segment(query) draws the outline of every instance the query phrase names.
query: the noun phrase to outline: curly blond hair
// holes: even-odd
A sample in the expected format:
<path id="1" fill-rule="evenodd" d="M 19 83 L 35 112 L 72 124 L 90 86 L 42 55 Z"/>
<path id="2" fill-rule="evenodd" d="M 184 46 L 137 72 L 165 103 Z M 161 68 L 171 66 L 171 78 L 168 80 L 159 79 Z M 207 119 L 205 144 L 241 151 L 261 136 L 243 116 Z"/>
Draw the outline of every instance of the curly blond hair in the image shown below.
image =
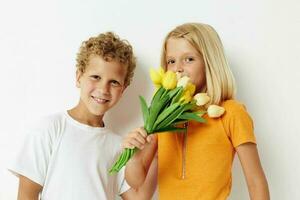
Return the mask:
<path id="1" fill-rule="evenodd" d="M 113 60 L 119 62 L 125 66 L 123 67 L 127 67 L 127 73 L 125 79 L 125 83 L 127 87 L 130 83 L 134 74 L 134 70 L 136 66 L 136 61 L 135 57 L 133 53 L 132 47 L 127 40 L 121 40 L 117 35 L 112 32 L 108 32 L 97 35 L 99 36 L 89 38 L 88 40 L 83 42 L 81 46 L 77 55 L 77 60 L 76 58 L 77 63 L 76 65 L 77 69 L 84 73 L 88 64 L 90 55 L 96 55 L 100 56 L 106 61 L 111 61 Z"/>

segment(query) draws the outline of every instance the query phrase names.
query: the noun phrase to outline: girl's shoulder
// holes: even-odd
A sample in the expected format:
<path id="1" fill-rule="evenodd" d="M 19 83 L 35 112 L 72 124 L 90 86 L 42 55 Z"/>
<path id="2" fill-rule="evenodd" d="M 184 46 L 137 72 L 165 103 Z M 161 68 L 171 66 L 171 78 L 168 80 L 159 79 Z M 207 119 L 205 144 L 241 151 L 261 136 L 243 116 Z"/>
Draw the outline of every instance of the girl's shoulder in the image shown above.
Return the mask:
<path id="1" fill-rule="evenodd" d="M 246 107 L 243 103 L 233 99 L 231 99 L 229 100 L 223 101 L 221 104 L 222 107 L 224 108 L 227 115 L 235 114 L 239 113 L 243 113 L 247 112 Z"/>
<path id="2" fill-rule="evenodd" d="M 243 103 L 239 101 L 234 99 L 229 99 L 231 100 L 226 100 L 221 103 L 221 106 L 224 107 L 233 108 L 244 107 L 244 104 Z"/>

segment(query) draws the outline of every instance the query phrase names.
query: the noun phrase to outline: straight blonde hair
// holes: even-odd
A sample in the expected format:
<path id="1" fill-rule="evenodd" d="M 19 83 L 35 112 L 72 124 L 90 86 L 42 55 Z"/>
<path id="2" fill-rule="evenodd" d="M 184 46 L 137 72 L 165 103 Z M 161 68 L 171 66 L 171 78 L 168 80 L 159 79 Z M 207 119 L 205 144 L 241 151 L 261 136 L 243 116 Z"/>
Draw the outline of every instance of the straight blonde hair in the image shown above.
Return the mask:
<path id="1" fill-rule="evenodd" d="M 214 28 L 209 25 L 200 23 L 186 23 L 178 26 L 170 32 L 169 32 L 164 41 L 162 50 L 161 59 L 161 65 L 164 69 L 166 65 L 166 45 L 169 38 L 183 38 L 187 40 L 198 52 L 203 58 L 205 65 L 206 86 L 204 88 L 201 92 L 206 92 L 211 98 L 210 104 L 219 104 L 224 101 L 229 99 L 233 99 L 235 95 L 236 90 L 235 81 L 232 73 L 229 67 L 227 60 L 225 56 L 224 49 L 221 41 L 217 33 Z"/>

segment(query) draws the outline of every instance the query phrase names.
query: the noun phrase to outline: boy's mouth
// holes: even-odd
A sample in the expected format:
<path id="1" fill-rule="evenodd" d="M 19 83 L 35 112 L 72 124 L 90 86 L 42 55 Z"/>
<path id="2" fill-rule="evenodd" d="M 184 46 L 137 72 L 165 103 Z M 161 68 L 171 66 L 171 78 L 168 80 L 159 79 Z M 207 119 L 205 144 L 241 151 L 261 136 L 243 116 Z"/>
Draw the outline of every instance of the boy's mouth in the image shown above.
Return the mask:
<path id="1" fill-rule="evenodd" d="M 93 96 L 91 96 L 93 100 L 95 100 L 97 103 L 102 104 L 109 102 L 109 100 L 107 99 L 102 98 Z"/>

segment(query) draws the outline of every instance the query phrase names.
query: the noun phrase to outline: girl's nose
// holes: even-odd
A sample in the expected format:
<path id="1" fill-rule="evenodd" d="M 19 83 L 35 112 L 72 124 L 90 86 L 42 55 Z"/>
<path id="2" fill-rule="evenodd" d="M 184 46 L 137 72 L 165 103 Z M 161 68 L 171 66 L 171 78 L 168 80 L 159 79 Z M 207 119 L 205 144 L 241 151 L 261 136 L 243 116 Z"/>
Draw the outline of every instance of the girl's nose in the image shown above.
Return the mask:
<path id="1" fill-rule="evenodd" d="M 177 63 L 176 68 L 176 72 L 182 73 L 184 71 L 183 68 L 182 64 L 181 63 Z"/>

